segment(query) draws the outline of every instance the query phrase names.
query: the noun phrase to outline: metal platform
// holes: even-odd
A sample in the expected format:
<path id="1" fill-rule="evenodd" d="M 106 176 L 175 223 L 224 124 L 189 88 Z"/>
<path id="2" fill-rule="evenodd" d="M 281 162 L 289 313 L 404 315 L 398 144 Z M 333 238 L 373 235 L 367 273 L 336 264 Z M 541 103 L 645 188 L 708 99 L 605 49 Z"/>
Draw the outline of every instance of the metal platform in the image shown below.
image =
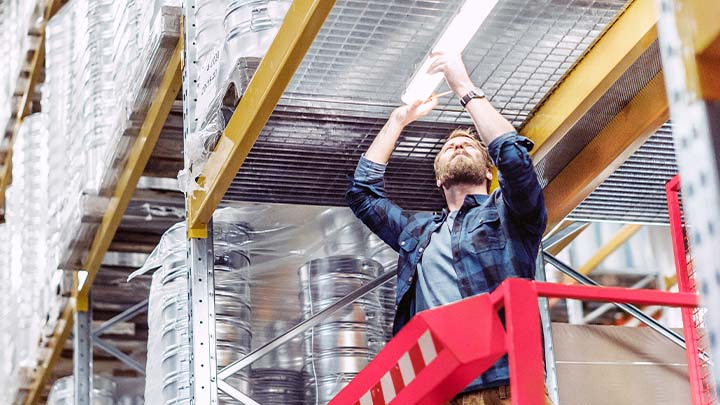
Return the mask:
<path id="1" fill-rule="evenodd" d="M 344 206 L 343 194 L 358 157 L 366 150 L 392 110 L 397 105 L 409 78 L 459 2 L 430 1 L 408 5 L 394 3 L 338 1 L 224 197 L 224 202 L 244 201 Z M 516 127 L 523 128 L 545 97 L 625 5 L 625 1 L 564 2 L 561 6 L 552 1 L 534 2 L 511 0 L 499 3 L 465 52 L 464 59 L 475 82 L 486 91 L 490 100 Z M 431 162 L 448 132 L 459 126 L 471 126 L 471 121 L 453 97 L 447 97 L 430 116 L 406 129 L 389 164 L 387 182 L 390 195 L 403 207 L 414 210 L 439 210 L 445 204 L 441 194 L 437 192 Z M 603 187 L 572 214 L 572 218 L 651 223 L 668 221 L 661 210 L 646 210 L 648 203 L 661 194 L 663 180 L 670 177 L 667 169 L 674 166 L 669 127 L 665 127 Z M 535 162 L 544 187 L 661 71 L 657 45 L 647 49 L 573 127 L 562 140 Z M 627 203 L 620 209 L 598 203 L 609 190 L 634 188 L 626 178 L 645 177 L 648 170 L 656 181 L 646 194 L 639 189 L 621 196 Z M 657 154 L 652 160 L 647 159 L 647 149 Z M 627 204 L 637 208 L 626 211 Z"/>

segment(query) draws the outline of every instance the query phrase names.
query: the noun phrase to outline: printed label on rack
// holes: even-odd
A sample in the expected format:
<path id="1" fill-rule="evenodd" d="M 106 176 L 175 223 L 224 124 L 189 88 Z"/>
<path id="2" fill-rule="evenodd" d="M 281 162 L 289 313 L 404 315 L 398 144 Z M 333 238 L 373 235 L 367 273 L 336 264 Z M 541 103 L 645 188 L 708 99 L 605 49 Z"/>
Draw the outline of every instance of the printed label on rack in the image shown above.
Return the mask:
<path id="1" fill-rule="evenodd" d="M 198 91 L 197 102 L 195 108 L 196 117 L 201 125 L 208 114 L 210 106 L 218 91 L 218 74 L 220 62 L 220 48 L 215 48 L 202 58 L 198 78 Z"/>

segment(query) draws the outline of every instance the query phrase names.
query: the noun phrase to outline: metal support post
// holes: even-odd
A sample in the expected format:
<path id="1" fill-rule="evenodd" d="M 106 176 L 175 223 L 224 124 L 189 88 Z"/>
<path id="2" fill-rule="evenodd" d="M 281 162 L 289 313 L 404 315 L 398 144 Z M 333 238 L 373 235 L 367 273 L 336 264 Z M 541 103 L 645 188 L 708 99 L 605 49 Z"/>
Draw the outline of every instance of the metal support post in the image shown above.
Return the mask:
<path id="1" fill-rule="evenodd" d="M 666 87 L 673 127 L 673 133 L 677 162 L 681 177 L 682 200 L 697 284 L 703 306 L 709 309 L 703 319 L 713 359 L 720 356 L 720 267 L 717 258 L 717 249 L 720 243 L 720 126 L 720 27 L 718 23 L 720 14 L 720 3 L 713 1 L 691 0 L 657 0 L 660 12 L 658 24 L 658 34 Z M 720 367 L 716 362 L 714 368 L 715 397 L 720 396 Z M 711 391 L 714 387 L 708 387 L 702 391 Z M 693 403 L 701 403 L 696 397 Z"/>
<path id="2" fill-rule="evenodd" d="M 559 391 L 553 340 L 551 317 L 548 300 L 546 297 L 539 297 L 538 301 L 539 303 L 540 314 L 544 345 L 545 369 L 545 383 L 549 394 L 555 405 L 560 405 L 559 398 Z M 543 257 L 543 253 L 541 248 L 536 265 L 536 273 L 535 280 L 544 282 L 546 281 L 545 264 Z"/>
<path id="3" fill-rule="evenodd" d="M 191 374 L 191 394 L 195 404 L 202 405 L 213 405 L 218 403 L 217 396 L 217 381 L 215 321 L 214 276 L 214 263 L 212 222 L 208 226 L 208 237 L 204 239 L 193 238 L 189 240 L 189 251 L 190 287 L 189 291 L 190 309 L 189 313 L 191 330 L 192 353 L 190 362 Z"/>
<path id="4" fill-rule="evenodd" d="M 78 299 L 78 307 L 75 313 L 73 347 L 74 345 L 73 360 L 74 404 L 79 405 L 90 405 L 92 400 L 92 358 L 91 325 L 92 315 L 89 303 L 91 298 L 82 299 L 80 296 Z"/>
<path id="5" fill-rule="evenodd" d="M 568 323 L 575 325 L 580 325 L 584 323 L 584 315 L 583 302 L 579 300 L 567 298 L 566 300 L 566 304 L 568 316 Z"/>
<path id="6" fill-rule="evenodd" d="M 197 405 L 214 405 L 218 403 L 217 384 L 214 289 L 214 259 L 212 233 L 212 224 L 210 220 L 206 227 L 188 228 L 188 267 L 190 272 L 188 301 L 190 333 L 192 353 L 190 357 L 190 387 L 191 403 Z M 198 75 L 199 71 L 196 38 L 197 29 L 196 24 L 197 0 L 183 0 L 184 31 L 183 100 L 184 139 L 186 146 L 188 137 L 197 130 L 198 124 L 195 113 L 197 101 Z M 185 153 L 185 168 L 190 166 L 188 153 Z M 191 196 L 186 195 L 186 212 L 189 207 Z"/>

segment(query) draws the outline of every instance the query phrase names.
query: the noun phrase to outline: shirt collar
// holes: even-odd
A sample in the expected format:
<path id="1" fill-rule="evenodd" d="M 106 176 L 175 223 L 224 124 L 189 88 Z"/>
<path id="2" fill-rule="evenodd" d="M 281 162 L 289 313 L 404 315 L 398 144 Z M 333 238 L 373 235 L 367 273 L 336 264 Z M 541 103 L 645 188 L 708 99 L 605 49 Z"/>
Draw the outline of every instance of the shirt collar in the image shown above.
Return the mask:
<path id="1" fill-rule="evenodd" d="M 489 197 L 489 195 L 483 194 L 473 194 L 469 195 L 466 195 L 463 203 L 463 207 L 475 207 L 480 205 L 484 203 Z M 434 212 L 433 221 L 437 223 L 445 221 L 449 213 L 448 208 L 443 208 L 441 212 Z"/>
<path id="2" fill-rule="evenodd" d="M 471 195 L 466 195 L 464 199 L 463 206 L 471 207 L 475 207 L 480 205 L 484 203 L 489 197 L 489 195 L 485 194 L 469 194 Z"/>

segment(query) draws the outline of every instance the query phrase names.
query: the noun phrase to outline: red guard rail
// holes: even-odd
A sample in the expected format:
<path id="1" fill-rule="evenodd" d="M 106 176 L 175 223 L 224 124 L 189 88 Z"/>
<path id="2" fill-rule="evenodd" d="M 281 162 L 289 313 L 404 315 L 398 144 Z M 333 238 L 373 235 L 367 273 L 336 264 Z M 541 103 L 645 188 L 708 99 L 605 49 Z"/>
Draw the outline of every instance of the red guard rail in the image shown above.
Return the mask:
<path id="1" fill-rule="evenodd" d="M 544 378 L 538 296 L 689 308 L 697 306 L 697 294 L 683 292 L 675 293 L 653 290 L 554 284 L 514 278 L 504 281 L 492 294 L 483 294 L 417 314 L 384 348 L 362 372 L 331 401 L 329 405 L 397 405 L 418 404 L 435 405 L 447 403 L 468 384 L 492 365 L 504 354 L 508 353 L 512 405 L 544 405 Z M 505 308 L 505 328 L 501 325 L 498 310 Z"/>
<path id="2" fill-rule="evenodd" d="M 698 356 L 701 350 L 706 351 L 701 331 L 702 317 L 701 308 L 684 308 L 681 310 L 683 325 L 683 333 L 685 338 L 691 396 L 693 405 L 703 405 L 715 403 L 715 397 L 711 379 L 709 365 Z M 666 193 L 676 272 L 679 292 L 692 293 L 697 292 L 689 245 L 683 223 L 680 196 L 680 178 L 678 174 L 666 184 Z"/>

